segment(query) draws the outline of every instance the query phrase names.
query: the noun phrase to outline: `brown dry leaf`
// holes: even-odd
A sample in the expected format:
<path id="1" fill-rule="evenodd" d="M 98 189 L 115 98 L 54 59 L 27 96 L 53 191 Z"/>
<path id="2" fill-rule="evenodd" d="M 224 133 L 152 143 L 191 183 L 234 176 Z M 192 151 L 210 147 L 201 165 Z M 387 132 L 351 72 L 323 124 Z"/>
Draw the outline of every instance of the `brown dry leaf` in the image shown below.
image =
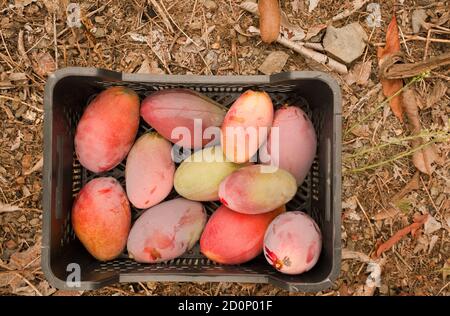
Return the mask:
<path id="1" fill-rule="evenodd" d="M 419 215 L 414 218 L 414 223 L 398 231 L 389 239 L 378 247 L 375 254 L 374 253 L 375 258 L 378 258 L 381 254 L 387 250 L 388 250 L 393 246 L 405 236 L 410 233 L 414 236 L 418 229 L 424 224 L 428 217 L 428 213 L 423 215 Z"/>
<path id="2" fill-rule="evenodd" d="M 441 81 L 437 81 L 437 82 L 434 86 L 432 91 L 431 92 L 428 96 L 426 102 L 426 108 L 427 108 L 431 107 L 442 99 L 445 95 L 448 88 L 446 84 L 445 83 Z"/>
<path id="3" fill-rule="evenodd" d="M 9 264 L 8 265 L 10 268 L 20 270 L 35 268 L 40 265 L 40 260 L 39 260 L 41 252 L 41 240 L 39 237 L 34 246 L 31 247 L 26 250 L 21 252 L 17 252 L 11 255 Z"/>
<path id="4" fill-rule="evenodd" d="M 398 28 L 395 14 L 394 14 L 386 32 L 386 44 L 384 48 L 380 47 L 377 52 L 379 63 L 379 67 L 382 68 L 383 62 L 389 57 L 396 53 L 400 52 L 400 46 Z M 386 97 L 390 97 L 399 91 L 403 86 L 403 81 L 400 79 L 392 79 L 394 80 L 380 78 L 381 84 L 382 82 L 383 92 Z M 400 95 L 398 95 L 390 100 L 390 105 L 391 109 L 396 117 L 402 122 L 403 120 L 403 112 Z"/>
<path id="5" fill-rule="evenodd" d="M 357 63 L 347 75 L 345 79 L 348 85 L 353 85 L 351 84 L 355 83 L 362 86 L 366 85 L 371 74 L 372 60 L 368 60 L 363 63 Z"/>
<path id="6" fill-rule="evenodd" d="M 44 52 L 33 56 L 34 60 L 33 67 L 35 72 L 39 75 L 43 77 L 44 77 L 53 72 L 56 70 L 56 65 L 54 60 L 52 56 L 47 52 Z"/>
<path id="7" fill-rule="evenodd" d="M 420 133 L 421 129 L 421 125 L 419 115 L 417 101 L 417 97 L 414 89 L 408 89 L 403 92 L 403 106 L 404 110 L 409 122 L 410 129 L 413 135 Z M 431 144 L 413 153 L 412 159 L 413 163 L 418 170 L 429 175 L 433 173 L 433 163 L 437 161 L 439 158 L 435 148 L 434 144 Z M 423 144 L 423 140 L 419 138 L 412 140 L 413 149 Z"/>

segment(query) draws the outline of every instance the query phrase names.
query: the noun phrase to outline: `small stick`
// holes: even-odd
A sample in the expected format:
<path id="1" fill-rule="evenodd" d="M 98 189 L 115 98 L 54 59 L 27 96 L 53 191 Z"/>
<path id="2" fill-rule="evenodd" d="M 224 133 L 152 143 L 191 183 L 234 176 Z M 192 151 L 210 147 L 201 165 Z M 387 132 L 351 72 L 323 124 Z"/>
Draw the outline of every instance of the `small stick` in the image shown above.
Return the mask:
<path id="1" fill-rule="evenodd" d="M 402 30 L 400 26 L 398 28 L 400 32 L 401 37 L 407 53 L 409 57 L 410 56 L 411 56 L 408 46 L 407 46 L 405 38 Z"/>
<path id="2" fill-rule="evenodd" d="M 138 282 L 138 283 L 144 290 L 147 296 L 150 296 L 150 292 L 148 290 L 144 285 L 142 282 Z"/>
<path id="3" fill-rule="evenodd" d="M 191 25 L 194 15 L 197 4 L 197 0 L 195 0 L 193 8 L 190 19 L 188 24 Z"/>
<path id="4" fill-rule="evenodd" d="M 337 21 L 348 17 L 354 13 L 355 12 L 362 8 L 369 0 L 357 0 L 352 3 L 354 3 L 354 7 L 351 9 L 346 9 L 332 18 L 332 21 Z"/>
<path id="5" fill-rule="evenodd" d="M 24 62 L 25 67 L 29 67 L 31 64 L 31 62 L 27 55 L 27 54 L 24 47 L 24 43 L 23 34 L 24 34 L 23 30 L 21 30 L 19 31 L 18 40 L 18 50 Z"/>
<path id="6" fill-rule="evenodd" d="M 427 41 L 427 38 L 422 37 L 417 35 L 406 35 L 406 41 L 418 40 L 423 41 Z M 429 40 L 430 42 L 445 43 L 450 43 L 450 40 L 448 39 L 440 39 L 430 38 Z"/>
<path id="7" fill-rule="evenodd" d="M 312 59 L 318 62 L 327 66 L 341 74 L 345 74 L 348 73 L 347 66 L 331 58 L 326 55 L 308 48 L 304 47 L 303 45 L 299 45 L 287 39 L 281 35 L 278 36 L 277 42 L 281 44 L 286 47 L 291 49 L 305 57 Z M 259 28 L 254 27 L 250 27 L 249 32 L 256 34 L 260 34 Z"/>
<path id="8" fill-rule="evenodd" d="M 365 210 L 361 204 L 360 204 L 359 200 L 356 195 L 355 198 L 355 199 L 358 205 L 362 211 L 369 225 L 369 227 L 371 231 L 373 242 L 374 246 L 376 242 L 375 236 L 375 233 L 371 222 Z"/>
<path id="9" fill-rule="evenodd" d="M 38 112 L 42 113 L 44 112 L 43 110 L 36 107 L 25 102 L 18 99 L 17 99 L 3 95 L 0 95 L 0 98 L 4 99 L 18 102 L 31 108 Z"/>
<path id="10" fill-rule="evenodd" d="M 58 56 L 57 39 L 57 35 L 56 30 L 57 32 L 56 25 L 56 15 L 54 12 L 53 17 L 53 29 L 54 41 L 54 45 L 55 63 L 56 69 L 58 69 Z"/>
<path id="11" fill-rule="evenodd" d="M 432 198 L 427 187 L 426 186 L 421 176 L 420 179 L 427 195 L 430 200 L 431 203 L 437 214 L 439 214 L 440 217 L 441 215 L 438 208 L 437 207 Z"/>
<path id="12" fill-rule="evenodd" d="M 21 274 L 17 272 L 14 273 L 14 274 L 20 277 L 35 291 L 39 296 L 43 296 L 43 294 L 29 281 L 26 277 Z"/>
<path id="13" fill-rule="evenodd" d="M 427 57 L 429 47 L 430 41 L 432 30 L 433 29 L 429 29 L 427 33 L 426 44 L 425 46 L 423 59 L 424 61 L 428 58 Z"/>
<path id="14" fill-rule="evenodd" d="M 161 3 L 161 7 L 155 0 L 148 0 L 150 1 L 152 5 L 160 15 L 163 22 L 166 26 L 168 30 L 170 33 L 174 33 L 174 30 L 168 18 L 168 16 L 170 17 L 170 14 L 168 14 L 164 7 L 164 5 L 162 1 L 159 3 Z M 170 20 L 174 21 L 170 18 Z"/>

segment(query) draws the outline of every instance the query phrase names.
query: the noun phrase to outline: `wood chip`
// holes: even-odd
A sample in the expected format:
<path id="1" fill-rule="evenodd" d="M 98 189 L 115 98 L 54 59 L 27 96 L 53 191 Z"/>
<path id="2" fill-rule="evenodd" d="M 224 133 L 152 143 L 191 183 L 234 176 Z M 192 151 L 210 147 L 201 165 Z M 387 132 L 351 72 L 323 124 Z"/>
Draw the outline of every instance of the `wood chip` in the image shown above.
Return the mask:
<path id="1" fill-rule="evenodd" d="M 0 213 L 11 212 L 20 211 L 23 210 L 19 207 L 14 205 L 7 204 L 4 204 L 0 203 Z"/>

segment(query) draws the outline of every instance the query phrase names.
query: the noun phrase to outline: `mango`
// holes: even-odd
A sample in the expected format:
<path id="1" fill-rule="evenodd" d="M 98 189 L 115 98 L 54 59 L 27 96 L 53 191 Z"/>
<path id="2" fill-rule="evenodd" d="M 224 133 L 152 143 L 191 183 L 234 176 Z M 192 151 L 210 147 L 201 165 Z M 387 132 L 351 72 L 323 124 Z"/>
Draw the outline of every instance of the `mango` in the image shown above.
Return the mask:
<path id="1" fill-rule="evenodd" d="M 233 211 L 222 205 L 213 213 L 206 225 L 200 240 L 200 248 L 202 253 L 208 258 L 218 263 L 225 264 L 240 264 L 248 261 L 259 255 L 262 251 L 264 234 L 271 221 L 278 215 L 286 210 L 284 205 L 275 210 L 262 214 L 252 215 L 244 214 Z"/>
<path id="2" fill-rule="evenodd" d="M 209 135 L 204 133 L 207 128 L 212 127 L 220 127 L 225 115 L 225 110 L 216 102 L 197 92 L 187 89 L 168 89 L 155 92 L 151 94 L 143 100 L 141 108 L 141 115 L 146 122 L 165 138 L 181 147 L 198 149 L 209 143 L 219 142 L 219 136 L 215 134 Z M 197 127 L 194 120 L 198 120 L 199 125 Z"/>
<path id="3" fill-rule="evenodd" d="M 179 257 L 192 248 L 198 240 L 206 222 L 206 213 L 201 203 L 187 200 L 183 198 L 177 198 L 159 204 L 148 209 L 137 219 L 132 228 L 128 237 L 127 248 L 129 256 L 138 262 L 147 263 L 153 263 L 165 261 Z"/>
<path id="4" fill-rule="evenodd" d="M 266 259 L 274 268 L 283 273 L 288 274 L 300 274 L 310 270 L 317 262 L 321 253 L 322 243 L 322 236 L 319 228 L 313 219 L 305 213 L 300 211 L 290 211 L 276 217 L 268 227 L 264 237 L 264 254 Z"/>
<path id="5" fill-rule="evenodd" d="M 219 198 L 222 203 L 232 210 L 246 214 L 258 214 L 271 211 L 285 204 L 293 198 L 297 190 L 297 186 L 295 178 L 288 172 L 284 170 L 261 165 L 250 165 L 242 168 L 236 171 L 223 180 L 219 187 Z"/>
<path id="6" fill-rule="evenodd" d="M 175 169 L 175 165 L 171 156 L 171 144 L 161 136 L 155 132 L 145 134 L 140 137 L 133 146 L 128 155 L 126 163 L 125 174 L 127 195 L 130 201 L 135 207 L 143 209 L 157 204 L 166 198 L 172 189 Z"/>
<path id="7" fill-rule="evenodd" d="M 116 86 L 106 89 L 97 95 L 89 104 L 86 108 L 77 126 L 75 136 L 75 150 L 79 161 L 82 166 L 91 171 L 96 173 L 103 172 L 113 169 L 125 158 L 132 146 L 138 130 L 139 122 L 139 97 L 133 90 L 123 87 Z"/>
<path id="8" fill-rule="evenodd" d="M 198 151 L 184 160 L 175 172 L 174 181 L 175 190 L 182 196 L 188 199 L 198 201 L 212 201 L 219 200 L 218 191 L 220 183 L 229 175 L 241 167 L 239 165 L 228 161 L 224 155 L 220 146 L 213 146 Z"/>
<path id="9" fill-rule="evenodd" d="M 302 184 L 310 169 L 315 157 L 317 145 L 316 135 L 313 124 L 305 113 L 299 108 L 295 106 L 289 106 L 280 109 L 275 112 L 274 120 L 267 144 L 267 149 L 269 157 L 267 164 L 279 167 L 291 173 L 296 179 L 298 185 Z M 278 128 L 278 133 L 274 133 L 274 128 Z"/>
<path id="10" fill-rule="evenodd" d="M 111 260 L 119 256 L 125 248 L 126 243 L 131 224 L 131 213 L 130 206 L 124 191 L 118 181 L 111 177 L 100 177 L 92 180 L 85 184 L 78 194 L 74 202 L 71 215 L 72 224 L 75 234 L 90 254 L 97 259 L 101 261 L 106 261 Z"/>
<path id="11" fill-rule="evenodd" d="M 235 101 L 227 113 L 221 127 L 221 143 L 222 149 L 227 158 L 232 162 L 241 163 L 249 161 L 255 154 L 263 143 L 266 142 L 269 129 L 272 124 L 274 111 L 272 102 L 270 96 L 265 92 L 260 92 L 247 90 Z"/>

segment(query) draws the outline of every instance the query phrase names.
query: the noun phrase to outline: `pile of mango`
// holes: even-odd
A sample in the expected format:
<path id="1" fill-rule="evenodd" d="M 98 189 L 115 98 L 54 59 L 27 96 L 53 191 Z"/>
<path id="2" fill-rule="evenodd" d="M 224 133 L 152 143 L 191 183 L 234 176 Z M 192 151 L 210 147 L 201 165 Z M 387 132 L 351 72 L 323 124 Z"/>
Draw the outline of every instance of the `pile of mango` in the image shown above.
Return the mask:
<path id="1" fill-rule="evenodd" d="M 187 89 L 167 89 L 150 93 L 142 102 L 134 91 L 125 87 L 117 86 L 101 91 L 87 106 L 77 126 L 74 143 L 80 165 L 99 175 L 84 185 L 74 200 L 71 216 L 73 228 L 78 238 L 92 256 L 101 261 L 107 261 L 118 257 L 126 249 L 129 257 L 141 263 L 156 263 L 180 257 L 200 241 L 200 250 L 207 258 L 221 264 L 241 264 L 253 259 L 263 252 L 268 262 L 279 271 L 288 274 L 298 274 L 309 270 L 317 263 L 322 247 L 321 232 L 313 219 L 300 210 L 286 210 L 286 205 L 295 195 L 310 169 L 316 153 L 317 141 L 313 125 L 307 115 L 298 106 L 285 106 L 275 111 L 270 97 L 266 92 L 248 90 L 241 94 L 228 110 L 220 104 L 197 92 Z M 125 190 L 115 178 L 101 175 L 117 166 L 126 158 L 125 177 Z M 174 144 L 189 153 L 180 164 L 174 162 Z M 221 205 L 208 217 L 202 202 L 220 201 Z M 154 131 L 146 133 L 136 139 L 141 117 Z M 132 207 L 145 210 L 132 224 Z M 174 188 L 180 197 L 166 200 Z M 267 160 L 255 159 L 262 151 L 264 147 Z M 195 122 L 201 120 L 201 134 L 196 131 Z M 220 134 L 210 133 L 212 127 L 218 129 Z"/>

